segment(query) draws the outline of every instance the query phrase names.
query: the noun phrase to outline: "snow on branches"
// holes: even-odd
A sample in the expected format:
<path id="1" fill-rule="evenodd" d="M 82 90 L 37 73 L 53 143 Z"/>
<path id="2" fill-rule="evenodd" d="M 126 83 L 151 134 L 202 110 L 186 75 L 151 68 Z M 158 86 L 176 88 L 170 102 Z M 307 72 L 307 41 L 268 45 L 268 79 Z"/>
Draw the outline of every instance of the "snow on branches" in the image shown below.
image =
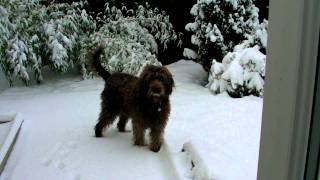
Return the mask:
<path id="1" fill-rule="evenodd" d="M 157 44 L 155 40 L 152 35 L 148 33 L 146 29 L 141 27 L 135 20 L 121 19 L 118 21 L 112 21 L 103 25 L 99 30 L 99 31 L 92 35 L 90 43 L 88 45 L 88 52 L 84 53 L 89 53 L 91 49 L 103 44 L 105 48 L 102 57 L 102 62 L 103 66 L 111 72 L 123 72 L 128 73 L 134 75 L 139 75 L 144 66 L 148 64 L 161 65 L 158 61 L 156 57 L 158 50 Z M 83 65 L 83 72 L 85 76 L 91 75 Z"/>
<path id="2" fill-rule="evenodd" d="M 201 63 L 206 70 L 210 72 L 207 87 L 215 94 L 227 91 L 232 97 L 241 97 L 245 95 L 253 94 L 257 96 L 263 96 L 265 56 L 267 43 L 267 35 L 268 21 L 266 20 L 259 24 L 258 14 L 259 10 L 254 4 L 254 0 L 199 0 L 192 8 L 190 12 L 194 17 L 194 22 L 188 23 L 185 28 L 189 31 L 193 33 L 191 37 L 191 43 L 194 44 L 197 50 L 193 53 L 198 55 L 192 57 L 185 51 L 184 56 L 195 60 Z"/>
<path id="3" fill-rule="evenodd" d="M 221 93 L 227 91 L 231 96 L 236 97 L 241 97 L 246 95 L 253 94 L 257 96 L 263 96 L 263 89 L 265 73 L 266 56 L 259 51 L 259 46 L 254 46 L 256 47 L 241 49 L 240 51 L 230 52 L 224 57 L 222 63 L 213 60 L 209 76 L 209 82 L 206 86 L 215 94 Z"/>
<path id="4" fill-rule="evenodd" d="M 151 8 L 147 2 L 146 5 L 140 5 L 133 9 L 128 9 L 124 6 L 120 9 L 114 6 L 110 7 L 108 3 L 106 3 L 104 12 L 100 14 L 100 18 L 99 19 L 100 23 L 104 24 L 108 23 L 112 21 L 136 21 L 141 27 L 146 29 L 156 40 L 157 44 L 161 45 L 161 48 L 165 50 L 169 43 L 176 43 L 178 47 L 182 47 L 181 33 L 177 33 L 173 28 L 173 26 L 170 21 L 168 15 L 166 15 L 165 11 L 161 11 L 157 8 Z"/>
<path id="5" fill-rule="evenodd" d="M 102 56 L 103 65 L 111 72 L 123 72 L 135 75 L 139 75 L 145 65 L 150 64 L 157 65 L 161 65 L 157 58 L 159 49 L 166 49 L 169 43 L 175 43 L 179 46 L 181 46 L 182 42 L 180 38 L 181 34 L 177 34 L 174 30 L 172 25 L 169 20 L 169 16 L 166 15 L 165 12 L 161 12 L 156 8 L 150 8 L 148 4 L 138 6 L 134 9 L 128 9 L 124 6 L 120 9 L 114 6 L 110 7 L 108 3 L 106 3 L 104 12 L 99 14 L 97 20 L 97 24 L 100 24 L 100 30 L 91 36 L 91 40 L 87 49 L 89 50 L 102 43 L 105 44 L 105 50 Z M 84 77 L 91 76 L 84 64 L 82 66 L 82 70 Z"/>
<path id="6" fill-rule="evenodd" d="M 106 4 L 104 12 L 97 16 L 97 20 L 93 19 L 83 8 L 85 4 L 81 2 L 69 4 L 67 3 L 52 3 L 47 6 L 42 5 L 39 0 L 0 0 L 0 64 L 8 79 L 11 85 L 17 79 L 22 79 L 27 85 L 33 77 L 38 82 L 42 82 L 42 66 L 48 66 L 53 70 L 63 73 L 69 71 L 76 65 L 80 66 L 84 79 L 90 74 L 86 66 L 87 53 L 93 48 L 101 43 L 105 43 L 106 49 L 103 54 L 104 64 L 111 72 L 126 72 L 134 75 L 138 75 L 142 68 L 147 64 L 162 65 L 157 59 L 159 49 L 166 49 L 169 43 L 176 43 L 178 47 L 182 45 L 180 38 L 181 34 L 174 31 L 168 15 L 156 8 L 150 8 L 148 4 L 144 6 L 140 5 L 133 9 L 110 7 Z M 29 75 L 33 72 L 34 76 Z"/>
<path id="7" fill-rule="evenodd" d="M 0 0 L 0 31 L 1 35 L 0 42 L 0 64 L 6 75 L 11 85 L 18 78 L 28 84 L 30 80 L 30 73 L 34 71 L 34 77 L 37 82 L 41 82 L 42 78 L 41 67 L 48 65 L 54 70 L 61 72 L 67 72 L 73 65 L 79 61 L 78 55 L 85 40 L 88 40 L 89 36 L 95 29 L 95 23 L 92 18 L 82 9 L 84 3 L 60 4 L 51 4 L 47 7 L 40 4 L 39 0 Z"/>
<path id="8" fill-rule="evenodd" d="M 259 36 L 263 39 L 264 34 L 263 30 L 263 26 L 260 26 L 258 16 L 259 9 L 253 4 L 253 0 L 199 0 L 192 8 L 190 12 L 194 17 L 194 22 L 188 23 L 185 28 L 188 31 L 192 32 L 191 40 L 192 44 L 196 45 L 198 57 L 197 60 L 203 65 L 206 70 L 209 70 L 211 65 L 212 59 L 215 59 L 220 62 L 225 55 L 232 50 L 238 44 L 247 39 L 248 36 Z M 265 48 L 265 44 L 262 44 L 261 48 Z M 257 31 L 260 27 L 261 31 Z"/>

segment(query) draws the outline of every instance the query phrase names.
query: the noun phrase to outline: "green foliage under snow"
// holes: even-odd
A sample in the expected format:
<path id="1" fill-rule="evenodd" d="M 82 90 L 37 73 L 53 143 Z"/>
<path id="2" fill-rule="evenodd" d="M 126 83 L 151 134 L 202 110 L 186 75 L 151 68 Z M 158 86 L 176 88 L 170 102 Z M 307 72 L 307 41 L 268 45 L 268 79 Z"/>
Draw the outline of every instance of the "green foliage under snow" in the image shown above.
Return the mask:
<path id="1" fill-rule="evenodd" d="M 136 9 L 127 9 L 124 5 L 120 10 L 114 6 L 110 8 L 108 3 L 106 4 L 104 12 L 98 15 L 98 24 L 101 24 L 100 29 L 90 37 L 91 41 L 86 45 L 88 46 L 87 50 L 89 51 L 100 44 L 104 44 L 105 50 L 102 56 L 103 65 L 111 72 L 123 72 L 138 76 L 146 64 L 161 65 L 161 63 L 157 61 L 158 49 L 166 49 L 168 43 L 176 43 L 177 46 L 181 45 L 181 41 L 177 34 L 173 29 L 168 17 L 164 12 L 160 12 L 157 8 L 152 9 L 148 7 L 148 3 L 146 6 L 139 5 Z M 83 63 L 82 67 L 82 71 L 85 76 L 91 76 L 91 74 Z M 84 51 L 84 55 L 89 52 Z"/>
<path id="2" fill-rule="evenodd" d="M 194 17 L 194 22 L 186 24 L 186 30 L 192 32 L 191 41 L 196 47 L 196 51 L 185 48 L 184 56 L 195 60 L 201 63 L 206 70 L 209 71 L 209 75 L 207 87 L 215 94 L 221 93 L 227 91 L 232 97 L 240 97 L 252 94 L 258 96 L 263 96 L 264 75 L 266 58 L 264 53 L 267 45 L 267 33 L 268 21 L 265 20 L 259 24 L 258 15 L 259 10 L 254 4 L 254 0 L 200 0 L 191 8 L 191 13 Z"/>
<path id="3" fill-rule="evenodd" d="M 249 41 L 256 41 L 254 42 L 249 42 L 251 47 L 258 44 L 262 50 L 266 47 L 266 41 L 259 39 L 264 38 L 262 34 L 257 34 L 264 30 L 264 26 L 259 24 L 258 14 L 259 10 L 254 4 L 254 0 L 200 0 L 191 8 L 191 13 L 194 17 L 194 22 L 188 23 L 186 26 L 186 30 L 192 32 L 191 41 L 197 48 L 197 60 L 203 65 L 206 70 L 209 70 L 213 59 L 215 59 L 219 62 L 221 62 L 223 58 L 228 52 L 232 52 L 235 46 L 241 43 L 249 38 Z M 262 31 L 258 31 L 259 28 Z"/>
<path id="4" fill-rule="evenodd" d="M 28 84 L 31 78 L 30 73 L 34 73 L 35 81 L 42 82 L 42 67 L 48 65 L 54 70 L 61 72 L 65 72 L 71 69 L 73 65 L 78 63 L 79 59 L 78 55 L 82 48 L 83 44 L 87 42 L 91 33 L 95 30 L 96 25 L 92 18 L 82 9 L 84 3 L 62 4 L 52 4 L 47 7 L 40 4 L 39 0 L 0 0 L 0 12 L 1 16 L 0 25 L 1 32 L 0 45 L 0 64 L 8 79 L 11 84 L 18 78 Z"/>
<path id="5" fill-rule="evenodd" d="M 75 66 L 79 66 L 84 78 L 92 75 L 86 64 L 87 54 L 94 48 L 104 43 L 106 48 L 102 56 L 104 66 L 111 72 L 126 72 L 134 75 L 138 75 L 146 64 L 162 65 L 157 61 L 158 49 L 166 49 L 168 43 L 175 43 L 181 47 L 180 35 L 174 31 L 167 15 L 156 8 L 151 8 L 147 5 L 128 10 L 123 6 L 121 10 L 115 7 L 110 7 L 106 4 L 105 11 L 98 16 L 97 22 L 83 10 L 84 3 L 82 2 L 69 4 L 65 3 L 59 4 L 54 3 L 47 6 L 42 6 L 38 0 L 0 0 L 0 64 L 8 79 L 11 85 L 17 79 L 22 79 L 27 85 L 33 78 L 38 82 L 42 82 L 42 68 L 47 65 L 53 70 L 60 72 L 66 72 L 70 70 Z"/>

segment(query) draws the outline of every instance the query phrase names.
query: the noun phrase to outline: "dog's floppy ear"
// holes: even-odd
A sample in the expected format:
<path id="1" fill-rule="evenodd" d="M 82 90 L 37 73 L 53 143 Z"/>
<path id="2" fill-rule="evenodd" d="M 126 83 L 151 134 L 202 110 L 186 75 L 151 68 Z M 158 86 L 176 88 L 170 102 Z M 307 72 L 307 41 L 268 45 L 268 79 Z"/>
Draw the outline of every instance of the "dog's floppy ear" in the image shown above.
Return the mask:
<path id="1" fill-rule="evenodd" d="M 141 74 L 140 75 L 141 82 L 142 81 L 146 83 L 150 77 L 149 76 L 149 75 L 152 71 L 153 66 L 151 65 L 146 65 L 143 70 Z"/>
<path id="2" fill-rule="evenodd" d="M 140 75 L 140 89 L 141 93 L 146 93 L 148 85 L 149 77 L 150 79 L 150 74 L 152 67 L 151 65 L 146 65 L 143 70 L 141 74 Z"/>
<path id="3" fill-rule="evenodd" d="M 172 74 L 170 72 L 166 67 L 162 66 L 161 69 L 161 73 L 163 73 L 165 77 L 165 80 L 169 87 L 168 88 L 168 92 L 169 90 L 168 94 L 171 94 L 172 93 L 172 89 L 176 86 L 175 85 Z"/>

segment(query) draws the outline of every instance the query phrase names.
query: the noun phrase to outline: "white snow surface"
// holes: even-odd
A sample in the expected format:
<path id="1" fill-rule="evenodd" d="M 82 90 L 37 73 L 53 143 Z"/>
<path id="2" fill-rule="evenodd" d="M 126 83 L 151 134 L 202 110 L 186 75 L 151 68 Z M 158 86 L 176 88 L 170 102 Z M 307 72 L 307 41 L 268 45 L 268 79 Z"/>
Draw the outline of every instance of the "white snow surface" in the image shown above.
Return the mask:
<path id="1" fill-rule="evenodd" d="M 0 180 L 53 180 L 62 179 L 66 180 L 137 179 L 190 179 L 202 176 L 192 174 L 187 156 L 181 152 L 184 143 L 192 142 L 193 146 L 197 152 L 197 156 L 201 157 L 201 166 L 206 167 L 209 179 L 226 180 L 252 180 L 256 179 L 258 159 L 262 106 L 263 99 L 252 96 L 236 99 L 231 98 L 225 93 L 218 95 L 213 95 L 204 85 L 207 74 L 200 65 L 190 61 L 182 60 L 168 66 L 174 77 L 176 86 L 171 97 L 172 110 L 165 134 L 165 144 L 159 153 L 152 152 L 146 147 L 132 146 L 132 133 L 121 133 L 117 131 L 115 126 L 110 127 L 103 138 L 95 138 L 93 129 L 100 110 L 100 94 L 104 85 L 103 79 L 98 78 L 80 81 L 80 76 L 66 75 L 64 79 L 54 77 L 39 86 L 21 87 L 10 88 L 0 94 L 0 112 L 20 112 L 25 120 L 18 139 L 4 171 L 0 176 Z M 131 131 L 131 124 L 126 128 Z"/>

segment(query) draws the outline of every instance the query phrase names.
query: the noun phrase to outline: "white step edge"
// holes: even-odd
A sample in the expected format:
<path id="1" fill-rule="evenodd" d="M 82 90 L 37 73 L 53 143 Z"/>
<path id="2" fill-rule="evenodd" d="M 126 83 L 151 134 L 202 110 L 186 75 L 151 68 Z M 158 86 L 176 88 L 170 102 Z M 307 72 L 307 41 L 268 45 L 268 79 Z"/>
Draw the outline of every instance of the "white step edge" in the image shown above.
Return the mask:
<path id="1" fill-rule="evenodd" d="M 6 138 L 3 145 L 0 150 L 0 176 L 5 167 L 5 165 L 13 148 L 13 146 L 16 140 L 21 128 L 23 121 L 22 117 L 20 113 L 16 113 L 13 120 L 11 121 L 14 121 Z"/>

